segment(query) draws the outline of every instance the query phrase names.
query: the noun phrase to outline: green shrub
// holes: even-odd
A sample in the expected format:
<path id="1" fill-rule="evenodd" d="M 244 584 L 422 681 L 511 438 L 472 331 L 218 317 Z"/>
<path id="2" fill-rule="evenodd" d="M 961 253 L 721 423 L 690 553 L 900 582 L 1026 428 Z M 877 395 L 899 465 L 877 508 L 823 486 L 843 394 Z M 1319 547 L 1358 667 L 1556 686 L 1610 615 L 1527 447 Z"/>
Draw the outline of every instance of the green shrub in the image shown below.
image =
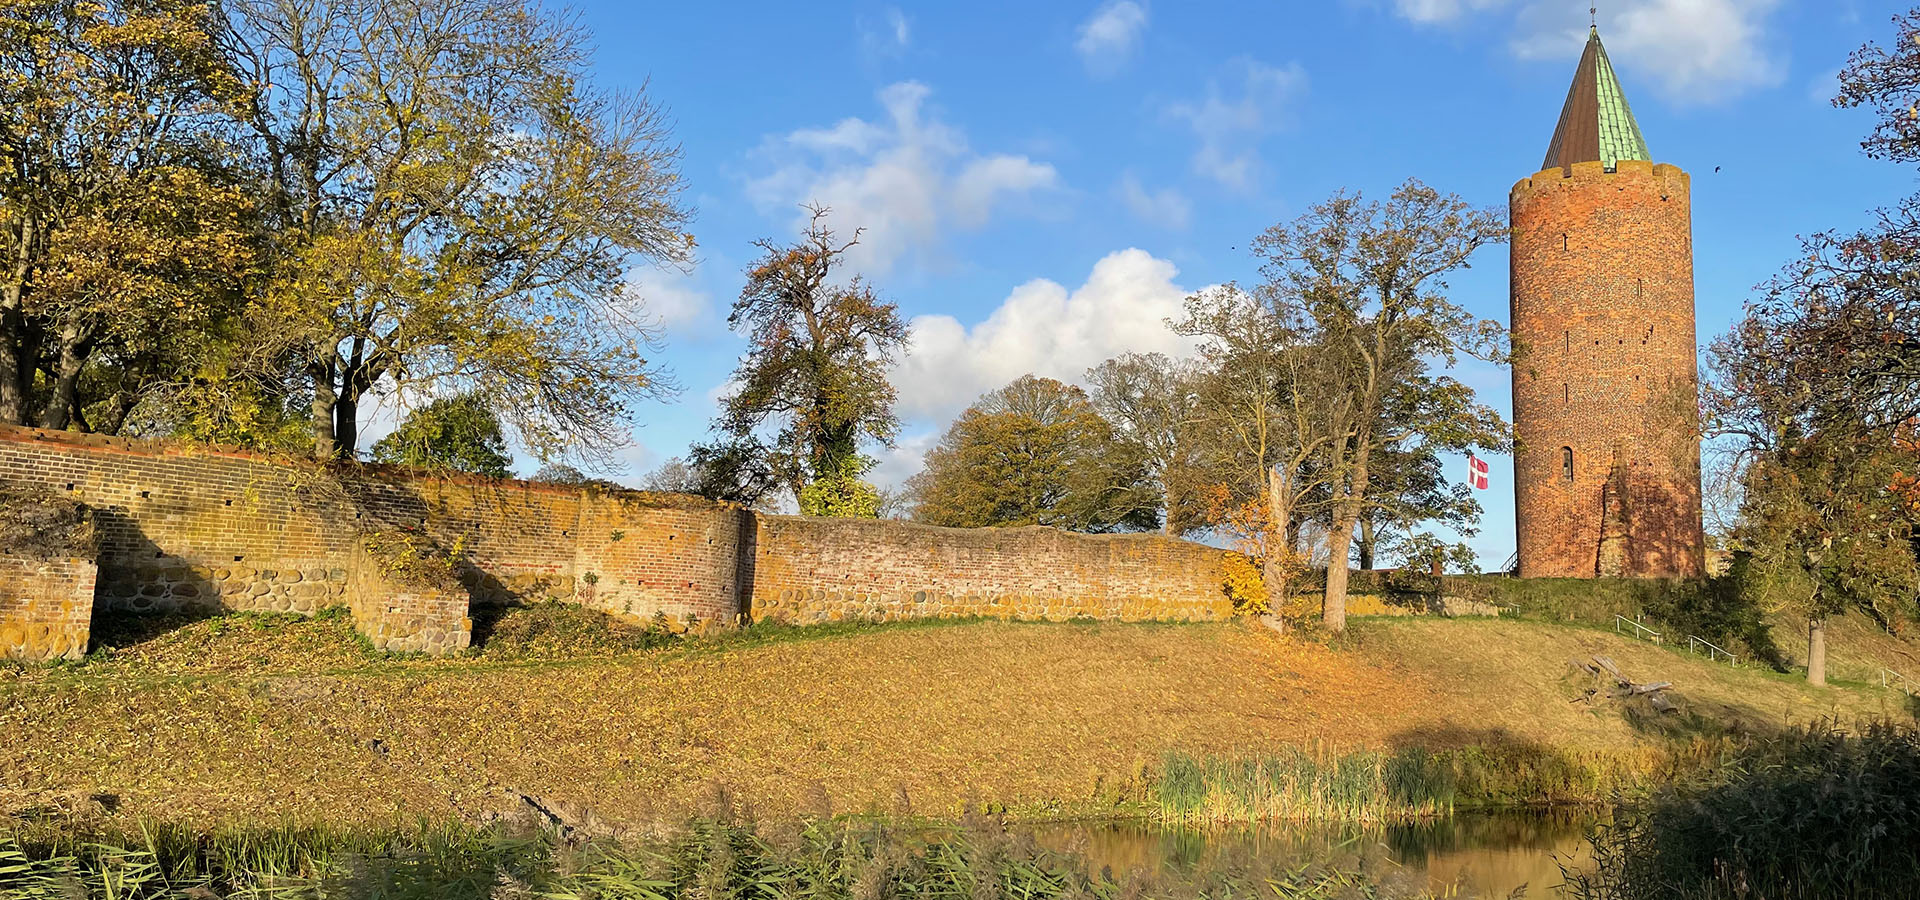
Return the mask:
<path id="1" fill-rule="evenodd" d="M 1697 900 L 1744 897 L 1790 900 L 1826 898 L 1907 898 L 1920 883 L 1920 734 L 1912 726 L 1880 724 L 1852 734 L 1822 725 L 1759 741 L 1706 775 L 1683 779 L 1617 811 L 1614 824 L 1593 837 L 1595 870 L 1572 880 L 1576 895 L 1584 900 Z"/>

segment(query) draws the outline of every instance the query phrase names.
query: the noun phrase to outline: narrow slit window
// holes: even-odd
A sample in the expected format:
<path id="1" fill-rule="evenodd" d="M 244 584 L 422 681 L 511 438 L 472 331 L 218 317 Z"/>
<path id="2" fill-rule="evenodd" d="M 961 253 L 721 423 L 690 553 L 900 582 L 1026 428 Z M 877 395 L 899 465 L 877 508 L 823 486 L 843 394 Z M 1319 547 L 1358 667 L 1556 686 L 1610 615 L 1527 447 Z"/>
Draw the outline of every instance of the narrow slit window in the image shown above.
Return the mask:
<path id="1" fill-rule="evenodd" d="M 1574 458 L 1572 449 L 1569 447 L 1562 447 L 1562 475 L 1564 481 L 1571 482 L 1574 480 Z"/>
<path id="2" fill-rule="evenodd" d="M 1563 233 L 1562 237 L 1563 241 L 1563 252 L 1570 251 L 1569 236 L 1567 233 Z"/>
<path id="3" fill-rule="evenodd" d="M 1570 403 L 1570 384 L 1563 383 L 1563 403 Z"/>

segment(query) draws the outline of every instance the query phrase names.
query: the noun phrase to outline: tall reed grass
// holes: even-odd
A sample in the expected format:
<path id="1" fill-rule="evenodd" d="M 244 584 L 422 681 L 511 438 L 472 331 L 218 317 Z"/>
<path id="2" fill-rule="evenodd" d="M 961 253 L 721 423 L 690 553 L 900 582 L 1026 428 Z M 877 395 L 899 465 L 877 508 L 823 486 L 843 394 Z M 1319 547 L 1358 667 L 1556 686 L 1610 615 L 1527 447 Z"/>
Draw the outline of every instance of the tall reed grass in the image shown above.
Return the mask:
<path id="1" fill-rule="evenodd" d="M 1306 867 L 1263 870 L 1255 864 L 1142 878 L 1092 872 L 1078 858 L 1045 850 L 1028 838 L 977 823 L 965 827 L 896 829 L 873 824 L 814 822 L 766 832 L 744 822 L 700 821 L 669 837 L 636 843 L 564 841 L 552 833 L 512 834 L 500 830 L 431 825 L 384 832 L 296 829 L 200 834 L 174 827 L 148 827 L 131 834 L 54 838 L 0 834 L 0 897 L 23 900 L 260 898 L 264 900 L 697 900 L 877 900 L 884 897 L 953 900 L 1196 898 L 1264 897 L 1273 900 L 1321 900 L 1378 896 L 1376 885 L 1354 873 Z"/>
<path id="2" fill-rule="evenodd" d="M 1179 752 L 1165 757 L 1152 792 L 1157 818 L 1173 824 L 1204 825 L 1280 820 L 1383 822 L 1443 816 L 1464 810 L 1603 805 L 1622 792 L 1641 788 L 1714 756 L 1712 746 L 1705 743 L 1634 751 L 1568 752 L 1513 741 L 1448 749 L 1411 748 L 1395 751 L 1342 752 L 1325 748 L 1311 748 L 1249 758 L 1196 758 Z"/>

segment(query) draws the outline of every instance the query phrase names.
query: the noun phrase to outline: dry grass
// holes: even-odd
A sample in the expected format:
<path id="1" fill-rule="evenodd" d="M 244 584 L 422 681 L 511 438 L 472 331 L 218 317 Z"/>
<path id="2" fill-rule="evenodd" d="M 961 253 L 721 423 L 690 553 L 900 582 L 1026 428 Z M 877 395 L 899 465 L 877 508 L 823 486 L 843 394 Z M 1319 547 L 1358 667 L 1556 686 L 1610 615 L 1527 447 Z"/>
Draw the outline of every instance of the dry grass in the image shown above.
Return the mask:
<path id="1" fill-rule="evenodd" d="M 132 644 L 115 659 L 0 677 L 0 814 L 98 793 L 116 796 L 121 813 L 200 822 L 392 822 L 396 816 L 475 817 L 499 806 L 502 788 L 590 808 L 616 823 L 679 818 L 721 788 L 766 816 L 807 811 L 956 813 L 970 801 L 1007 805 L 1018 813 L 1085 812 L 1144 801 L 1147 781 L 1167 753 L 1242 758 L 1296 749 L 1440 747 L 1518 739 L 1585 750 L 1641 748 L 1647 739 L 1619 717 L 1576 710 L 1557 691 L 1566 656 L 1607 652 L 1635 677 L 1675 681 L 1697 709 L 1729 711 L 1752 723 L 1894 713 L 1884 691 L 1806 688 L 1787 679 L 1717 666 L 1594 631 L 1508 621 L 1360 621 L 1347 647 L 1335 649 L 1242 624 L 1176 626 L 955 623 L 812 631 L 572 660 L 382 660 L 367 656 L 330 621 L 163 636 L 149 653 Z"/>

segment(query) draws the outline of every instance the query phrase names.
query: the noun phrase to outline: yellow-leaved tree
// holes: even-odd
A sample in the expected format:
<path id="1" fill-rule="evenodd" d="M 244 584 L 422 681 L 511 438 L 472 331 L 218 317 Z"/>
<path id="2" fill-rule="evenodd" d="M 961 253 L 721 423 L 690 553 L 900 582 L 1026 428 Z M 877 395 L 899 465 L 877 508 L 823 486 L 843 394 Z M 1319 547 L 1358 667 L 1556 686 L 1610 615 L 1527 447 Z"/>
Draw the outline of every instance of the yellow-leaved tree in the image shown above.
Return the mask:
<path id="1" fill-rule="evenodd" d="M 646 358 L 652 332 L 626 274 L 636 264 L 685 265 L 694 248 L 667 119 L 643 94 L 611 95 L 587 84 L 587 36 L 567 17 L 531 0 L 310 0 L 234 0 L 226 4 L 222 46 L 249 88 L 239 117 L 267 175 L 266 207 L 275 245 L 256 317 L 257 359 L 264 367 L 297 372 L 310 396 L 313 452 L 348 457 L 357 449 L 361 407 L 371 393 L 392 392 L 404 400 L 475 391 L 494 399 L 497 412 L 528 450 L 541 457 L 600 454 L 625 442 L 629 404 L 668 387 Z"/>

